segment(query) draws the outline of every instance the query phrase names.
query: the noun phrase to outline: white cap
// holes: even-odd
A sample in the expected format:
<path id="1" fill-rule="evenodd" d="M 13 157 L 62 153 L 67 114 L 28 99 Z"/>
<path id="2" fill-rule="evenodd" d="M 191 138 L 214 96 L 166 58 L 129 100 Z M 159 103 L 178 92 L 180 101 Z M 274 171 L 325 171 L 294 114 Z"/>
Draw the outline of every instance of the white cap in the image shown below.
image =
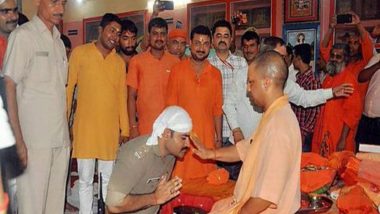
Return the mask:
<path id="1" fill-rule="evenodd" d="M 183 108 L 176 106 L 169 106 L 163 111 L 155 121 L 153 125 L 153 130 L 152 134 L 147 141 L 146 145 L 157 145 L 158 143 L 158 137 L 162 137 L 161 136 L 164 131 L 166 127 L 167 128 L 176 132 L 187 133 L 185 132 L 190 132 L 192 129 L 192 121 L 189 115 Z"/>

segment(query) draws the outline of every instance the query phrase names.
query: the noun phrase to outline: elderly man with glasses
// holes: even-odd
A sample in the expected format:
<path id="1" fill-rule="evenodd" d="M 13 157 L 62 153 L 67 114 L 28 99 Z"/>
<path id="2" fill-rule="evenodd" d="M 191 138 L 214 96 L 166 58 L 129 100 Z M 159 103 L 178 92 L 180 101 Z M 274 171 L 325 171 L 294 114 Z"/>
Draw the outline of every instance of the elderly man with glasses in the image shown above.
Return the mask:
<path id="1" fill-rule="evenodd" d="M 345 44 L 338 43 L 333 45 L 330 51 L 330 55 L 326 66 L 328 74 L 323 83 L 321 88 L 328 88 L 335 87 L 345 82 L 350 83 L 353 85 L 354 90 L 351 96 L 345 98 L 329 100 L 322 108 L 315 127 L 312 143 L 312 151 L 327 157 L 327 156 L 336 151 L 349 150 L 354 151 L 355 146 L 354 139 L 355 130 L 359 121 L 362 109 L 358 87 L 358 83 L 355 76 L 352 73 L 347 65 L 349 58 L 349 47 Z"/>

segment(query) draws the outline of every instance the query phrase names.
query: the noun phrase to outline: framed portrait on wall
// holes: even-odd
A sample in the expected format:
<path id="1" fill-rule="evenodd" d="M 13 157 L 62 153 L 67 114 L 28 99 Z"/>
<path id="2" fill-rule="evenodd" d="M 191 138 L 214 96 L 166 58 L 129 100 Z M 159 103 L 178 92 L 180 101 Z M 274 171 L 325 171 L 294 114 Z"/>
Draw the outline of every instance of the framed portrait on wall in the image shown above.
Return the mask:
<path id="1" fill-rule="evenodd" d="M 271 22 L 271 0 L 242 0 L 240 1 L 233 1 L 230 5 L 231 23 L 235 22 L 235 26 L 239 29 L 244 29 L 248 27 L 255 27 L 256 29 L 265 28 L 270 28 Z"/>
<path id="2" fill-rule="evenodd" d="M 102 17 L 95 17 L 91 18 L 88 18 L 83 20 L 83 28 L 84 32 L 83 37 L 83 44 L 92 42 L 97 40 L 98 38 L 98 30 L 100 23 L 100 21 Z"/>
<path id="3" fill-rule="evenodd" d="M 376 19 L 380 19 L 380 1 L 378 0 L 363 0 L 362 3 L 361 11 L 361 15 L 360 16 L 362 20 L 369 20 Z"/>
<path id="4" fill-rule="evenodd" d="M 102 16 L 98 16 L 100 17 L 95 17 L 84 19 L 83 20 L 83 27 L 84 31 L 83 38 L 83 43 L 87 43 L 95 41 L 98 39 L 98 35 L 99 30 L 98 30 Z M 145 19 L 147 11 L 146 10 L 142 10 L 140 11 L 135 11 L 117 14 L 119 18 L 123 20 L 128 19 L 134 22 L 136 25 L 138 29 L 138 33 L 137 37 L 141 37 L 144 33 L 145 27 Z"/>
<path id="5" fill-rule="evenodd" d="M 211 28 L 215 21 L 222 19 L 226 19 L 227 17 L 227 3 L 222 1 L 216 1 L 207 1 L 196 3 L 188 4 L 187 6 L 188 28 L 189 26 L 188 32 L 192 32 L 191 31 L 195 26 L 202 25 L 208 26 L 211 30 Z"/>
<path id="6" fill-rule="evenodd" d="M 318 11 L 319 5 L 319 1 L 317 0 L 285 0 L 284 4 L 284 21 L 285 23 L 298 22 L 307 22 L 318 21 L 319 19 L 319 9 Z"/>
<path id="7" fill-rule="evenodd" d="M 335 6 L 335 10 L 335 14 L 342 14 L 347 13 L 352 11 L 356 13 L 360 18 L 362 20 L 367 20 L 380 19 L 380 1 L 378 0 L 335 0 L 335 5 L 333 3 L 332 6 Z"/>
<path id="8" fill-rule="evenodd" d="M 292 24 L 284 25 L 283 30 L 283 37 L 287 45 L 288 45 L 292 47 L 297 46 L 295 45 L 306 43 L 311 45 L 312 49 L 312 59 L 311 63 L 310 63 L 314 70 L 315 72 L 316 65 L 316 61 L 317 61 L 316 57 L 319 56 L 320 33 L 320 27 L 319 23 L 312 23 L 308 24 Z"/>

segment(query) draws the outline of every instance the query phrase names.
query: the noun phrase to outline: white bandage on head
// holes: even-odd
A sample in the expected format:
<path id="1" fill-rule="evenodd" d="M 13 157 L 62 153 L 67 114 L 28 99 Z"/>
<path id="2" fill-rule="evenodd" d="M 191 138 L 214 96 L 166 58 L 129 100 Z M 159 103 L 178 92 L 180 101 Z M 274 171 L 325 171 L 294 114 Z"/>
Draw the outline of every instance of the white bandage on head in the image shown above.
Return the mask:
<path id="1" fill-rule="evenodd" d="M 192 129 L 192 121 L 189 115 L 183 108 L 176 106 L 170 106 L 165 109 L 164 110 L 155 121 L 153 125 L 153 130 L 152 134 L 149 139 L 148 139 L 146 144 L 149 145 L 157 145 L 158 143 L 158 137 L 162 137 L 161 136 L 164 131 L 166 127 L 167 128 L 176 132 L 180 132 L 183 133 L 190 132 Z"/>

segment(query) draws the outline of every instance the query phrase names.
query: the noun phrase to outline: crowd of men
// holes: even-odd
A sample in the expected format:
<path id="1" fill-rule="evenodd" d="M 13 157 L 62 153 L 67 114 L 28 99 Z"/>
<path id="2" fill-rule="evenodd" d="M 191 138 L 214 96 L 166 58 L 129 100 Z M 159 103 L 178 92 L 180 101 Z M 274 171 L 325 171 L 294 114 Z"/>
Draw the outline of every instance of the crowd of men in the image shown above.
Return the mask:
<path id="1" fill-rule="evenodd" d="M 70 41 L 59 33 L 56 25 L 60 24 L 65 8 L 66 0 L 37 0 L 38 12 L 29 22 L 17 27 L 19 17 L 15 0 L 0 0 L 0 90 L 1 130 L 0 149 L 15 145 L 14 153 L 25 171 L 17 179 L 7 180 L 8 196 L 14 204 L 10 210 L 15 213 L 63 213 L 70 159 L 75 158 L 78 164 L 80 213 L 92 213 L 94 174 L 96 170 L 102 178 L 102 195 L 110 213 L 132 212 L 145 213 L 156 213 L 161 205 L 180 194 L 182 185 L 207 176 L 219 167 L 224 167 L 229 171 L 231 179 L 237 180 L 233 196 L 216 202 L 211 213 L 295 213 L 300 207 L 300 168 L 301 152 L 315 152 L 325 156 L 344 150 L 357 151 L 359 143 L 379 144 L 380 140 L 380 82 L 380 54 L 375 54 L 371 34 L 366 31 L 356 14 L 352 14 L 352 24 L 358 31 L 350 35 L 344 43 L 333 43 L 332 35 L 337 24 L 334 17 L 320 47 L 320 60 L 325 61 L 325 67 L 314 68 L 312 61 L 317 60 L 319 53 L 313 56 L 311 45 L 302 42 L 294 47 L 287 46 L 282 38 L 273 36 L 263 39 L 254 30 L 247 30 L 240 39 L 242 57 L 231 52 L 234 40 L 234 27 L 226 20 L 216 20 L 211 29 L 202 25 L 194 27 L 189 33 L 182 29 L 169 30 L 167 22 L 159 17 L 153 17 L 148 24 L 143 51 L 137 52 L 137 28 L 133 21 L 120 19 L 117 15 L 108 13 L 103 16 L 99 28 L 99 36 L 96 41 L 78 46 L 71 51 Z M 373 29 L 372 38 L 380 37 L 380 24 Z M 216 55 L 209 55 L 212 49 Z M 4 197 L 0 194 L 1 204 Z"/>

